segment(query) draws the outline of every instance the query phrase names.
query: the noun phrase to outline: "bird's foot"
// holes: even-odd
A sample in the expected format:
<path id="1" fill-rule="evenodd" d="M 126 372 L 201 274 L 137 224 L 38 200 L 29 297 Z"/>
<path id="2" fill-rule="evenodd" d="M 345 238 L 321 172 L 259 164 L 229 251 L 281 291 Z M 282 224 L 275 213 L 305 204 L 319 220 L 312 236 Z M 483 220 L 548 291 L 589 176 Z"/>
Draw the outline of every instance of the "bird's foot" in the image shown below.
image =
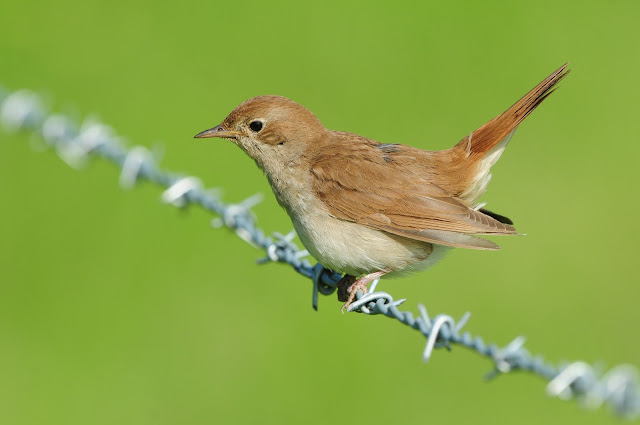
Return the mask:
<path id="1" fill-rule="evenodd" d="M 349 287 L 357 280 L 355 276 L 345 274 L 337 284 L 337 293 L 339 301 L 344 302 L 348 300 L 350 292 L 349 291 Z"/>
<path id="2" fill-rule="evenodd" d="M 381 270 L 364 276 L 354 281 L 355 277 L 349 275 L 345 275 L 338 284 L 339 289 L 338 293 L 340 302 L 345 300 L 340 298 L 341 292 L 341 284 L 347 287 L 345 292 L 349 294 L 345 304 L 341 308 L 342 313 L 354 301 L 358 290 L 362 290 L 365 295 L 368 291 L 368 284 L 373 281 L 373 280 L 382 276 L 388 272 L 388 270 Z M 350 284 L 350 286 L 346 286 Z"/>
<path id="3" fill-rule="evenodd" d="M 344 314 L 345 309 L 351 304 L 352 304 L 355 299 L 358 290 L 361 289 L 365 294 L 368 290 L 368 283 L 371 281 L 366 281 L 362 278 L 355 281 L 352 285 L 347 288 L 347 291 L 349 294 L 348 298 L 345 304 L 341 308 L 341 312 Z M 365 276 L 366 277 L 369 275 Z"/>

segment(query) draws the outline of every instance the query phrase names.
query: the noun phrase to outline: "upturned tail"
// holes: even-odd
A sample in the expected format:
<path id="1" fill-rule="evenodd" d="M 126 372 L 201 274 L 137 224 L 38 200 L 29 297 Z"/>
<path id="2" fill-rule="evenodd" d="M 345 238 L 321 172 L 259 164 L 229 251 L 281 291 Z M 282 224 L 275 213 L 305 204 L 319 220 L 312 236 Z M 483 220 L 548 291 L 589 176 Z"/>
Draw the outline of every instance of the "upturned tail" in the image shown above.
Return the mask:
<path id="1" fill-rule="evenodd" d="M 568 64 L 565 64 L 550 75 L 503 113 L 485 124 L 459 142 L 456 146 L 457 149 L 461 149 L 471 155 L 478 155 L 483 156 L 512 133 L 523 120 L 547 98 L 555 89 L 557 84 L 569 73 Z"/>
<path id="2" fill-rule="evenodd" d="M 450 150 L 456 152 L 457 157 L 462 159 L 466 164 L 465 182 L 458 196 L 472 203 L 485 191 L 490 178 L 490 168 L 497 161 L 517 127 L 534 110 L 554 91 L 558 83 L 569 73 L 568 64 L 564 65 L 550 75 L 503 113 L 485 124 L 464 138 Z"/>

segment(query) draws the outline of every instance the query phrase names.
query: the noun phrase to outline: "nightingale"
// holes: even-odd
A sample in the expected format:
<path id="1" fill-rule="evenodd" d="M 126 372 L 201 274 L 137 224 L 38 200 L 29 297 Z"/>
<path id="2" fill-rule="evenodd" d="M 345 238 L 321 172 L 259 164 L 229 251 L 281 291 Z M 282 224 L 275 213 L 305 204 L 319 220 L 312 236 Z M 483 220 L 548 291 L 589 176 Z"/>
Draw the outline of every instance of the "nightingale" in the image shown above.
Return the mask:
<path id="1" fill-rule="evenodd" d="M 279 203 L 287 212 L 302 243 L 311 255 L 327 268 L 345 274 L 338 286 L 339 299 L 346 302 L 343 309 L 353 302 L 358 289 L 365 291 L 370 282 L 384 275 L 391 276 L 427 268 L 439 260 L 450 247 L 486 250 L 500 249 L 498 245 L 477 235 L 517 235 L 512 220 L 483 208 L 477 199 L 484 193 L 491 178 L 491 170 L 521 122 L 550 95 L 569 71 L 566 63 L 550 75 L 504 112 L 468 135 L 450 149 L 431 151 L 395 143 L 382 143 L 353 133 L 330 130 L 307 108 L 285 97 L 270 95 L 254 97 L 237 106 L 219 125 L 197 134 L 196 138 L 224 138 L 237 145 L 263 170 Z"/>

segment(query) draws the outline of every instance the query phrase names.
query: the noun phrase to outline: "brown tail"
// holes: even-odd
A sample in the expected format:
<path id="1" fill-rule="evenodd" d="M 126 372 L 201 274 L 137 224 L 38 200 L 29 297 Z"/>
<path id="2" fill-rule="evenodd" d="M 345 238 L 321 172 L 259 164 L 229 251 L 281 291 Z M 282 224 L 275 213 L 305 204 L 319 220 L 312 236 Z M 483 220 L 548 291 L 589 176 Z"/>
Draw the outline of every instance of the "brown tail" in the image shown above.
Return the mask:
<path id="1" fill-rule="evenodd" d="M 457 149 L 463 149 L 468 155 L 479 156 L 483 156 L 515 130 L 518 125 L 539 105 L 554 91 L 556 85 L 569 73 L 568 64 L 564 64 L 503 113 L 482 126 L 459 142 L 455 147 Z"/>

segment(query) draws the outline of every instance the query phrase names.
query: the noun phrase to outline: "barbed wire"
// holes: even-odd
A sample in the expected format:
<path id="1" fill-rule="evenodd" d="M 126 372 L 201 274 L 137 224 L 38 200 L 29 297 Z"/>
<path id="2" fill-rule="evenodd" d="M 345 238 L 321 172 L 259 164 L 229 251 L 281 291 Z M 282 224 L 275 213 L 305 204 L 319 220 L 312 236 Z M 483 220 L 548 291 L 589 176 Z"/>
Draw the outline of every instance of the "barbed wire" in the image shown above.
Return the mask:
<path id="1" fill-rule="evenodd" d="M 266 253 L 257 263 L 279 262 L 289 264 L 295 271 L 312 280 L 312 306 L 317 310 L 319 294 L 329 295 L 334 292 L 341 275 L 324 268 L 321 264 L 311 265 L 305 257 L 309 255 L 306 250 L 300 250 L 294 242 L 295 233 L 266 235 L 257 225 L 251 209 L 263 199 L 259 193 L 237 204 L 224 204 L 215 190 L 207 189 L 197 177 L 174 173 L 159 168 L 156 158 L 146 147 L 138 146 L 128 148 L 111 128 L 95 120 L 87 120 L 78 127 L 66 116 L 47 112 L 41 100 L 35 93 L 25 90 L 9 93 L 0 86 L 0 120 L 6 129 L 12 132 L 23 130 L 38 135 L 46 147 L 55 149 L 60 157 L 71 167 L 78 168 L 84 166 L 88 157 L 100 157 L 113 163 L 120 168 L 119 184 L 123 188 L 132 188 L 140 179 L 150 181 L 166 188 L 161 197 L 164 202 L 180 207 L 195 203 L 216 216 L 211 222 L 212 227 L 226 227 L 232 230 L 243 240 Z M 466 314 L 458 321 L 445 314 L 430 316 L 423 305 L 418 305 L 419 313 L 415 318 L 411 312 L 397 309 L 405 300 L 396 300 L 388 293 L 377 290 L 378 278 L 365 295 L 359 290 L 355 302 L 346 310 L 371 315 L 381 314 L 418 330 L 427 340 L 422 359 L 428 363 L 434 349 L 458 344 L 489 358 L 494 363 L 494 369 L 487 375 L 488 379 L 516 370 L 528 371 L 548 380 L 547 393 L 555 397 L 578 400 L 585 408 L 597 408 L 607 403 L 617 414 L 626 418 L 638 418 L 640 414 L 640 389 L 637 369 L 630 365 L 617 366 L 604 373 L 584 362 L 576 362 L 558 366 L 551 365 L 538 356 L 532 356 L 524 346 L 525 339 L 519 336 L 505 347 L 485 343 L 481 337 L 461 332 L 470 315 Z"/>

